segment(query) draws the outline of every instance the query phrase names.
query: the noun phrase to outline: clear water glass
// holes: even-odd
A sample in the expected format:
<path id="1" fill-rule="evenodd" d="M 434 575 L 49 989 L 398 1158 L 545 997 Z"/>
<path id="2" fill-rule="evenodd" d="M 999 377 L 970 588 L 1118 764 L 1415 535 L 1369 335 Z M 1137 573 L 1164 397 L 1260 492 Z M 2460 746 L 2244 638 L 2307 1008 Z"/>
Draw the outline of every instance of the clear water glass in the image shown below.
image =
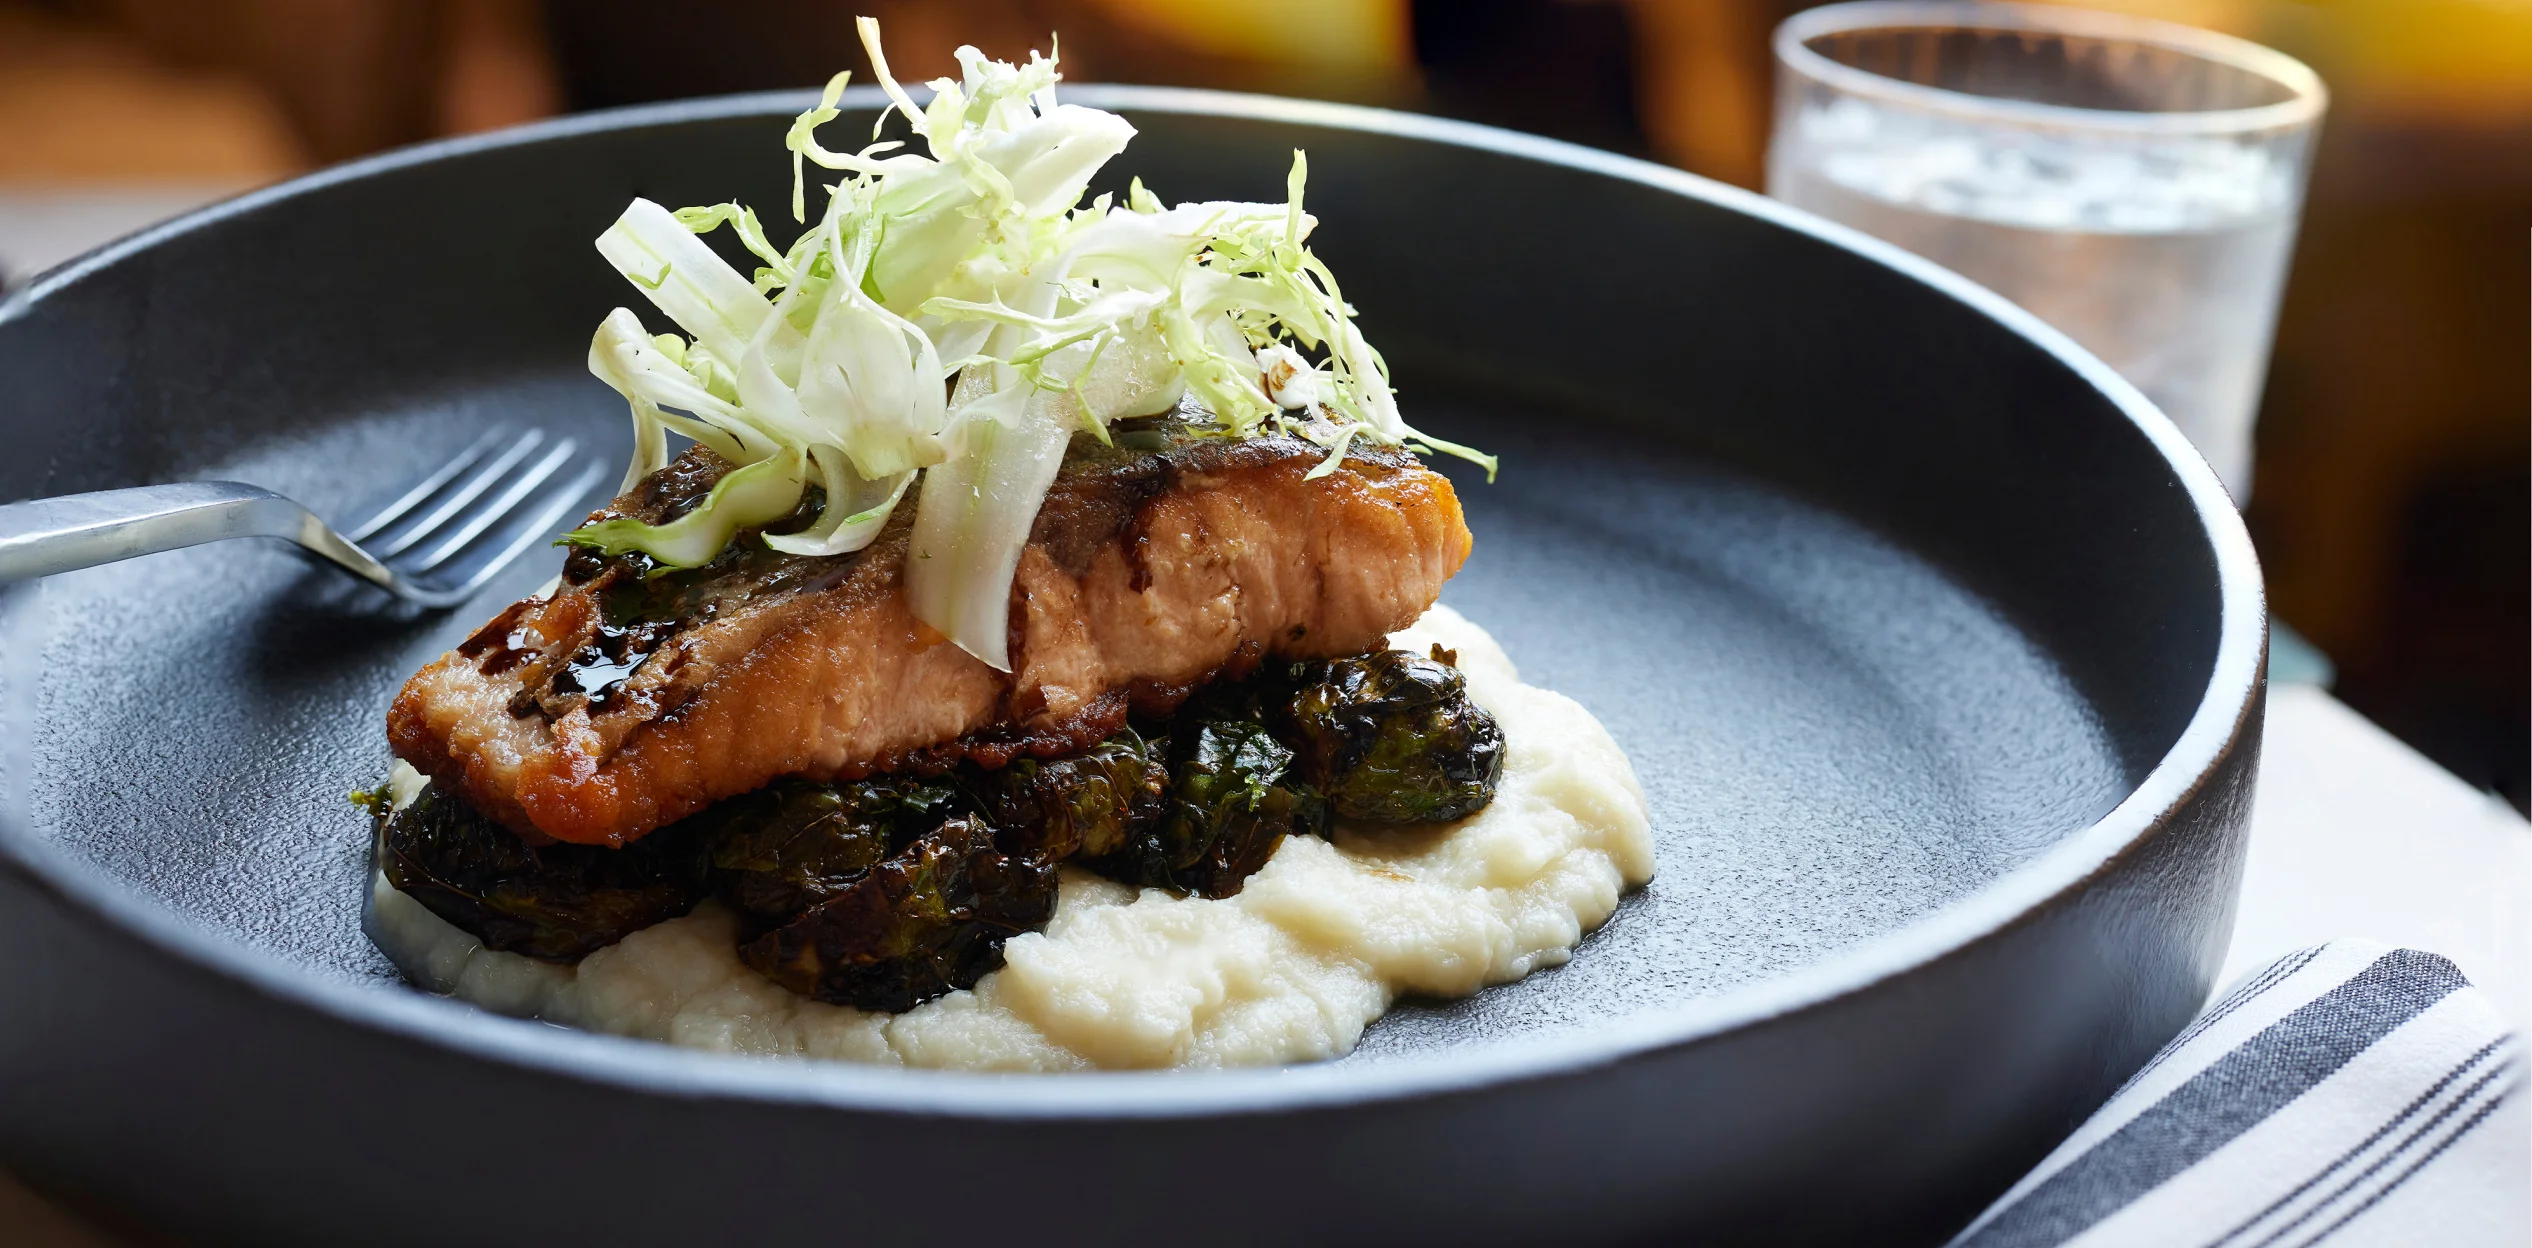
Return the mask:
<path id="1" fill-rule="evenodd" d="M 1778 96 L 1766 186 L 1771 195 L 1910 249 L 2002 293 L 2067 333 L 2134 382 L 2193 440 L 2238 501 L 2249 495 L 2252 430 L 2325 91 L 2301 62 L 2244 40 L 2168 23 L 2075 9 L 1903 0 L 1832 5 L 1799 13 L 1777 28 Z"/>

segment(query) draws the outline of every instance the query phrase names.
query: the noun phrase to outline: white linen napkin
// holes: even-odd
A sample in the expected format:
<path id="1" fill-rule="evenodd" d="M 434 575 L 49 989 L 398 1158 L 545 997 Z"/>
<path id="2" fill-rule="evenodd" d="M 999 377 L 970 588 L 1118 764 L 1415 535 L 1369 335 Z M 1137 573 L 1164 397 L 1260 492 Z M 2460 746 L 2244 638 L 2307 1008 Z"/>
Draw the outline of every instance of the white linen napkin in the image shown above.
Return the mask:
<path id="1" fill-rule="evenodd" d="M 2062 1145 L 1955 1239 L 1951 1248 L 2182 1248 L 2266 1248 L 2408 1246 L 2519 1248 L 2532 1240 L 2532 1118 L 2526 1111 L 2523 1050 L 2493 1005 L 2442 956 L 2349 939 L 2292 954 L 2226 992 Z"/>

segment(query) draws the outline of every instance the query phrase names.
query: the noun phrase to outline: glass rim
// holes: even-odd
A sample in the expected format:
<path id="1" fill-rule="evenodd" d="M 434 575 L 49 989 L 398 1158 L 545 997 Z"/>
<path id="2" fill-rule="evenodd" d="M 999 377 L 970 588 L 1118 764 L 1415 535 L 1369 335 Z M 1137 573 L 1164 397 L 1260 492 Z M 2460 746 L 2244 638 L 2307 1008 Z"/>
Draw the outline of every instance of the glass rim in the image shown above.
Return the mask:
<path id="1" fill-rule="evenodd" d="M 1855 0 L 1800 11 L 1778 25 L 1771 41 L 1781 66 L 1851 94 L 1972 120 L 2129 134 L 2214 135 L 2283 130 L 2314 124 L 2326 107 L 2327 91 L 2318 75 L 2298 59 L 2250 40 L 2169 21 L 2094 10 L 1970 0 Z M 1911 82 L 1837 62 L 1810 47 L 1808 41 L 1827 35 L 1880 29 L 1903 30 L 1912 28 L 2076 35 L 2164 48 L 2264 78 L 2289 91 L 2289 98 L 2274 103 L 2234 109 L 2155 111 L 2091 108 L 1987 96 Z"/>

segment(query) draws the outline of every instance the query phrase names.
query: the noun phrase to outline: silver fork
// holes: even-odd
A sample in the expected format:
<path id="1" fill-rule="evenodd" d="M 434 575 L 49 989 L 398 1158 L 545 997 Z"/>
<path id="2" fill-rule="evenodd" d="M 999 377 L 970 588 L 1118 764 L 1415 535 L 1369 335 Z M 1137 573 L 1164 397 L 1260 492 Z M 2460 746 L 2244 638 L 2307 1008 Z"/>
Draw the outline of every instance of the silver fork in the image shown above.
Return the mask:
<path id="1" fill-rule="evenodd" d="M 550 441 L 542 430 L 493 430 L 414 484 L 380 512 L 348 532 L 339 532 L 299 504 L 262 488 L 234 482 L 193 482 L 102 491 L 0 505 L 0 584 L 231 538 L 264 537 L 286 539 L 343 570 L 417 604 L 438 609 L 456 605 L 550 533 L 598 481 L 604 468 L 591 461 L 568 473 L 580 448 L 570 437 Z"/>

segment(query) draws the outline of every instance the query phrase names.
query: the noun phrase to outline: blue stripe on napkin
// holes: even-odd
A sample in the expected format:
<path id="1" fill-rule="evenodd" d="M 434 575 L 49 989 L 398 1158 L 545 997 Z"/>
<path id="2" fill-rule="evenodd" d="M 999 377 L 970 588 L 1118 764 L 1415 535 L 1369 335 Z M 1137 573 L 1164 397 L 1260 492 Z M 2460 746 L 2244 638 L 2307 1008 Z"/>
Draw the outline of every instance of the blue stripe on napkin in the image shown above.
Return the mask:
<path id="1" fill-rule="evenodd" d="M 2318 1243 L 2357 1225 L 2368 1243 L 2493 1243 L 2523 1224 L 2527 1183 L 2502 1148 L 2473 1150 L 2469 1143 L 2512 1100 L 2520 1116 L 2518 1045 L 2455 966 L 2434 954 L 2339 942 L 2288 956 L 2229 992 L 2141 1071 L 2077 1134 L 1954 1241 L 1954 1248 L 2049 1248 L 2061 1244 L 2204 1244 L 2212 1248 L 2271 1248 Z M 2483 1206 L 2456 1212 L 2449 1226 L 2413 1225 L 2431 1206 L 2399 1195 L 2433 1166 L 2452 1171 L 2449 1186 Z"/>

